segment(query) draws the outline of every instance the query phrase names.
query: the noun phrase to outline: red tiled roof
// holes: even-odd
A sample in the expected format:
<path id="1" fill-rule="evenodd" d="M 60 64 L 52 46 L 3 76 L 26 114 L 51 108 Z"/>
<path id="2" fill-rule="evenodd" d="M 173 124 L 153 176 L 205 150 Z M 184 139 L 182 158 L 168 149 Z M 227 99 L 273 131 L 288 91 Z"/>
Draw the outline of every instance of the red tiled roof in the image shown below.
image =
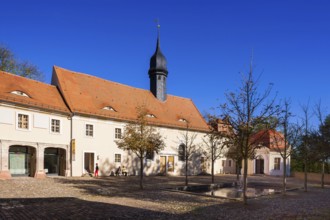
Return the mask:
<path id="1" fill-rule="evenodd" d="M 253 135 L 251 139 L 253 143 L 254 144 L 263 146 L 275 151 L 282 150 L 284 149 L 284 138 L 283 134 L 279 132 L 272 129 L 268 130 L 262 130 Z"/>
<path id="2" fill-rule="evenodd" d="M 34 80 L 1 71 L 0 72 L 0 101 L 9 103 L 13 103 L 21 105 L 26 106 L 56 111 L 69 114 L 70 112 L 63 100 L 59 92 L 55 86 L 47 84 Z M 10 93 L 14 91 L 19 91 L 24 93 L 30 97 L 28 97 L 14 94 Z"/>
<path id="3" fill-rule="evenodd" d="M 205 131 L 209 130 L 207 124 L 194 104 L 190 99 L 169 95 L 167 96 L 167 100 L 163 102 L 154 97 L 152 93 L 148 90 L 140 89 L 106 80 L 93 76 L 68 70 L 54 66 L 52 84 L 57 85 L 72 112 L 80 114 L 95 116 L 118 120 L 131 121 L 136 119 L 136 107 L 145 105 L 150 114 L 154 114 L 155 118 L 148 118 L 149 122 L 155 125 L 170 127 L 182 128 L 186 128 L 186 123 L 179 120 L 181 119 L 189 120 L 189 128 L 193 130 Z M 111 107 L 116 111 L 103 110 L 107 106 Z"/>

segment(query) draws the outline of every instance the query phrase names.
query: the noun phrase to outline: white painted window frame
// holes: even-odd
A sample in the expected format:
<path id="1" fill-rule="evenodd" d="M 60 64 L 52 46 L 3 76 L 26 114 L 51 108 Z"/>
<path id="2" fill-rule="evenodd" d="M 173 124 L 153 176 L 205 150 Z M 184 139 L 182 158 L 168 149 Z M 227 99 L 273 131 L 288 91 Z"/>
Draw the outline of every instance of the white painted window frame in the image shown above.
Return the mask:
<path id="1" fill-rule="evenodd" d="M 31 131 L 32 123 L 32 115 L 30 113 L 22 112 L 16 112 L 16 122 L 15 124 L 16 130 L 23 131 Z M 22 115 L 27 115 L 28 117 L 28 127 L 27 129 L 23 128 L 19 128 L 18 126 L 19 118 L 20 113 Z"/>
<path id="2" fill-rule="evenodd" d="M 121 153 L 114 153 L 114 162 L 120 164 L 118 163 L 122 163 L 122 158 L 123 160 L 122 155 Z M 116 155 L 120 155 L 120 162 L 117 162 L 116 159 Z"/>
<path id="3" fill-rule="evenodd" d="M 279 171 L 281 170 L 281 160 L 282 162 L 281 157 L 274 157 L 274 158 L 273 162 L 274 160 L 273 165 L 273 169 Z M 279 158 L 278 170 L 275 165 L 278 163 L 275 163 L 277 158 L 278 160 Z"/>
<path id="4" fill-rule="evenodd" d="M 63 124 L 61 123 L 63 123 L 62 119 L 54 117 L 50 117 L 49 121 L 50 127 L 49 127 L 51 135 L 52 134 L 58 135 L 62 134 L 62 129 L 63 131 L 62 127 L 63 129 Z M 53 132 L 52 129 L 52 120 L 59 120 L 60 124 L 59 126 L 60 128 L 60 132 Z"/>
<path id="5" fill-rule="evenodd" d="M 94 138 L 95 136 L 95 124 L 93 123 L 85 123 L 84 126 L 84 136 L 88 138 Z M 93 129 L 93 135 L 91 136 L 87 135 L 87 125 L 92 125 Z"/>
<path id="6" fill-rule="evenodd" d="M 123 135 L 123 129 L 118 127 L 115 127 L 114 130 L 114 138 L 117 140 L 122 139 Z M 116 134 L 116 129 L 120 129 L 121 133 L 120 132 L 121 138 L 116 137 L 117 135 L 116 136 L 117 132 Z"/>

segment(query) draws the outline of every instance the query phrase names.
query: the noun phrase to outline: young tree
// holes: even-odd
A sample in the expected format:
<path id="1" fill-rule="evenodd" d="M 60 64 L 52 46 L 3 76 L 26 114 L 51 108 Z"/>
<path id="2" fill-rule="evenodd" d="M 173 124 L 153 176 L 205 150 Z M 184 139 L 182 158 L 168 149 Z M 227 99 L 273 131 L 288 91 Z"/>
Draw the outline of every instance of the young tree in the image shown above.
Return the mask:
<path id="1" fill-rule="evenodd" d="M 315 150 L 312 143 L 314 138 L 312 130 L 309 123 L 310 121 L 311 116 L 309 106 L 309 102 L 307 105 L 303 105 L 301 106 L 303 114 L 301 125 L 301 131 L 299 131 L 300 138 L 300 142 L 296 149 L 297 151 L 297 155 L 298 159 L 302 160 L 303 164 L 304 178 L 304 191 L 307 192 L 308 172 L 309 165 L 314 161 L 315 161 L 316 155 L 317 152 Z"/>
<path id="2" fill-rule="evenodd" d="M 270 85 L 263 93 L 259 93 L 258 88 L 258 80 L 254 80 L 253 73 L 252 63 L 251 63 L 249 72 L 243 77 L 241 86 L 236 93 L 232 92 L 225 94 L 227 103 L 221 105 L 223 114 L 229 121 L 230 125 L 236 133 L 235 138 L 236 138 L 235 143 L 240 151 L 244 163 L 243 176 L 243 198 L 244 204 L 247 204 L 247 194 L 246 196 L 247 184 L 248 160 L 254 156 L 255 150 L 259 146 L 255 144 L 259 141 L 256 138 L 252 139 L 253 133 L 258 124 L 265 124 L 270 117 L 274 116 L 279 106 L 275 106 L 275 98 L 272 98 L 268 103 L 266 99 L 270 96 L 272 85 Z"/>
<path id="3" fill-rule="evenodd" d="M 322 162 L 322 170 L 321 183 L 321 187 L 324 188 L 324 182 L 325 164 L 328 160 L 329 162 L 330 154 L 330 115 L 328 115 L 324 120 L 324 121 L 320 126 L 319 130 L 320 134 L 320 146 L 318 150 L 319 150 L 320 154 L 320 158 Z"/>
<path id="4" fill-rule="evenodd" d="M 5 47 L 0 45 L 0 70 L 4 71 L 21 76 L 28 78 L 29 78 L 42 81 L 44 76 L 42 72 L 34 65 L 26 61 L 21 62 L 16 59 L 13 53 L 9 49 Z"/>
<path id="5" fill-rule="evenodd" d="M 324 188 L 324 183 L 325 163 L 329 160 L 330 156 L 330 115 L 328 115 L 324 120 L 323 116 L 323 112 L 321 108 L 321 102 L 319 102 L 315 107 L 315 111 L 320 123 L 320 125 L 317 134 L 315 134 L 314 144 L 313 144 L 316 148 L 317 152 L 319 152 L 319 160 L 320 160 L 322 164 L 321 177 L 321 187 Z"/>
<path id="6" fill-rule="evenodd" d="M 235 161 L 236 167 L 236 181 L 239 182 L 240 180 L 241 171 L 242 165 L 243 157 L 241 153 L 241 147 L 237 141 L 239 141 L 239 139 L 237 138 L 232 138 L 235 136 L 230 136 L 230 144 L 228 149 L 226 153 L 226 157 L 231 159 Z"/>
<path id="7" fill-rule="evenodd" d="M 124 130 L 124 134 L 122 138 L 116 142 L 119 148 L 125 150 L 129 150 L 133 152 L 140 160 L 140 188 L 143 189 L 143 181 L 144 159 L 146 156 L 147 152 L 158 152 L 164 148 L 164 143 L 161 135 L 157 132 L 155 128 L 149 125 L 148 126 L 147 116 L 148 112 L 144 106 L 138 106 L 137 109 L 137 120 L 133 122 L 126 125 Z"/>
<path id="8" fill-rule="evenodd" d="M 202 146 L 201 150 L 204 155 L 206 155 L 207 159 L 211 160 L 211 169 L 212 183 L 214 183 L 214 165 L 215 161 L 223 156 L 230 145 L 230 140 L 228 124 L 220 120 L 213 116 L 207 114 L 207 118 L 209 127 L 209 131 L 205 136 L 203 139 L 204 146 Z M 220 128 L 219 127 L 219 126 L 224 126 Z"/>
<path id="9" fill-rule="evenodd" d="M 189 162 L 192 158 L 192 157 L 197 151 L 197 145 L 194 143 L 197 136 L 197 134 L 189 131 L 189 121 L 186 121 L 186 128 L 185 132 L 181 133 L 181 135 L 179 138 L 179 140 L 181 143 L 179 147 L 179 156 L 185 163 L 185 185 L 188 186 L 188 170 Z"/>
<path id="10" fill-rule="evenodd" d="M 288 100 L 284 100 L 284 103 L 277 122 L 278 124 L 277 128 L 278 127 L 281 131 L 282 129 L 282 134 L 277 132 L 274 132 L 272 137 L 273 141 L 273 146 L 276 151 L 280 153 L 281 157 L 283 160 L 283 187 L 282 192 L 284 196 L 286 194 L 287 166 L 287 161 L 290 156 L 291 156 L 293 147 L 297 145 L 296 144 L 298 140 L 298 131 L 299 131 L 297 126 L 291 123 L 290 118 L 292 117 L 292 113 L 290 111 L 290 106 L 291 102 Z"/>

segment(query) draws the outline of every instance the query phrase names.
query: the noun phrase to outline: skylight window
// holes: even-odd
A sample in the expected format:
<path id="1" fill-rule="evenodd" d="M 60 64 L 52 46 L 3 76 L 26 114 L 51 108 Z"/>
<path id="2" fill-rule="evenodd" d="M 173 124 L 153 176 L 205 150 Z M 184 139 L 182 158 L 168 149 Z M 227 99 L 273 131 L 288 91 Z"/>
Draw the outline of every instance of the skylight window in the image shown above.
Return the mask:
<path id="1" fill-rule="evenodd" d="M 116 110 L 110 106 L 106 106 L 102 109 L 105 110 L 116 112 Z"/>
<path id="2" fill-rule="evenodd" d="M 155 115 L 151 114 L 147 114 L 146 116 L 150 118 L 156 118 Z"/>
<path id="3" fill-rule="evenodd" d="M 13 91 L 12 90 L 11 94 L 19 95 L 20 96 L 29 97 L 30 98 L 27 94 L 21 91 L 17 90 Z"/>

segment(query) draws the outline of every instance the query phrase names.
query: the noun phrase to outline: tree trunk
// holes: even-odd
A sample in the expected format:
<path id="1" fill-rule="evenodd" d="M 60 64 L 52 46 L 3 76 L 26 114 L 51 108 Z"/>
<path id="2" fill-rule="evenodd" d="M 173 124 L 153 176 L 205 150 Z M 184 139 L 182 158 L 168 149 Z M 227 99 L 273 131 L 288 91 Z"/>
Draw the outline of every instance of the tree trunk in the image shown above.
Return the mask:
<path id="1" fill-rule="evenodd" d="M 321 183 L 321 187 L 324 188 L 324 178 L 325 166 L 325 162 L 323 159 L 322 164 L 322 170 Z"/>
<path id="2" fill-rule="evenodd" d="M 185 173 L 185 185 L 188 186 L 188 159 L 186 156 L 186 160 Z"/>
<path id="3" fill-rule="evenodd" d="M 244 205 L 247 205 L 247 197 L 246 193 L 247 189 L 247 178 L 248 164 L 248 160 L 247 155 L 244 159 L 244 164 L 243 179 L 243 199 Z"/>
<path id="4" fill-rule="evenodd" d="M 140 170 L 140 189 L 143 189 L 143 170 L 144 166 L 143 161 L 143 157 L 141 157 L 140 160 L 140 165 L 141 163 Z"/>
<path id="5" fill-rule="evenodd" d="M 240 169 L 238 160 L 236 160 L 236 179 L 238 183 L 239 181 Z"/>
<path id="6" fill-rule="evenodd" d="M 212 178 L 212 184 L 214 184 L 214 161 L 212 158 L 212 168 L 211 172 Z"/>
<path id="7" fill-rule="evenodd" d="M 308 161 L 304 160 L 304 191 L 307 192 L 307 162 Z"/>
<path id="8" fill-rule="evenodd" d="M 286 154 L 283 159 L 283 193 L 282 191 L 283 195 L 286 195 L 286 183 L 287 177 L 286 179 L 287 174 L 287 170 L 286 159 Z"/>

